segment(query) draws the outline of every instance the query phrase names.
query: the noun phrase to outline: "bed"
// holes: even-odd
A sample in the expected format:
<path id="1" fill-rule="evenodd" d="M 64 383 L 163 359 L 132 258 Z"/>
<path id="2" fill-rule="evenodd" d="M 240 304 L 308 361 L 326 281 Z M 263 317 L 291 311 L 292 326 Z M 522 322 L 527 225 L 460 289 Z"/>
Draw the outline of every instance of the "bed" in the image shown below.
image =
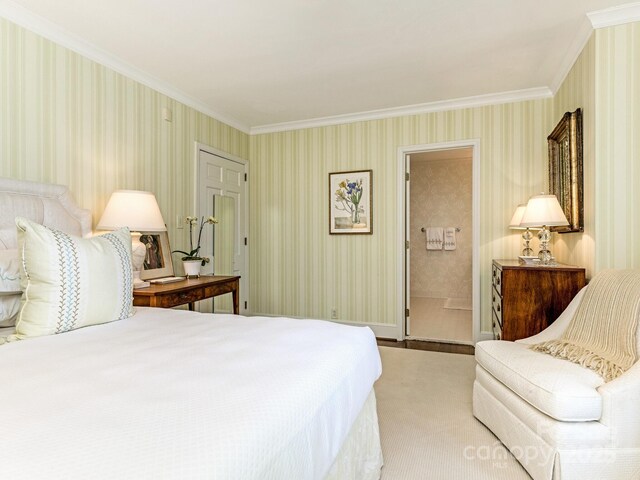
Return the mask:
<path id="1" fill-rule="evenodd" d="M 2 478 L 21 479 L 187 479 L 379 479 L 382 460 L 373 384 L 381 372 L 380 358 L 372 330 L 322 321 L 209 314 L 168 309 L 136 308 L 128 318 L 15 341 L 15 327 L 0 328 L 0 404 L 4 407 L 1 424 L 0 470 Z M 91 215 L 75 205 L 65 187 L 0 179 L 0 251 L 9 252 L 17 247 L 15 217 L 24 217 L 67 233 L 86 238 L 91 236 Z"/>

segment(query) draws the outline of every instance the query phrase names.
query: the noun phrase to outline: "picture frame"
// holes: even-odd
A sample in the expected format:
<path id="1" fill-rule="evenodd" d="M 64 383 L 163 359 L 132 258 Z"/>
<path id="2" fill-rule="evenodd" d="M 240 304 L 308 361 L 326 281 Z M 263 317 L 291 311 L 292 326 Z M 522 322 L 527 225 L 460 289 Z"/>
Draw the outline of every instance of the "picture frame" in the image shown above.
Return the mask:
<path id="1" fill-rule="evenodd" d="M 141 280 L 147 280 L 174 276 L 174 272 L 169 241 L 168 234 L 165 230 L 164 232 L 141 232 L 140 241 L 147 247 L 147 252 L 140 275 Z"/>
<path id="2" fill-rule="evenodd" d="M 573 112 L 566 112 L 556 127 L 548 137 L 549 167 L 549 191 L 556 196 L 569 222 L 569 226 L 551 227 L 551 230 L 561 233 L 584 232 L 583 191 L 583 147 L 582 112 L 580 108 Z"/>
<path id="3" fill-rule="evenodd" d="M 372 170 L 352 170 L 354 171 L 335 172 L 329 173 L 329 234 L 373 234 L 373 211 L 372 207 L 373 195 L 373 185 Z"/>

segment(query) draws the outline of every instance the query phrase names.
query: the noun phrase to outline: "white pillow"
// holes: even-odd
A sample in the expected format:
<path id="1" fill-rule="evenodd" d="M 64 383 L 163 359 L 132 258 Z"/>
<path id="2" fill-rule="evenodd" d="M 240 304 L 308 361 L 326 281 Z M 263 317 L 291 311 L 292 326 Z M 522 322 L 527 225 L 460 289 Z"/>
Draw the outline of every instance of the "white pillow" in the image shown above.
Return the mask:
<path id="1" fill-rule="evenodd" d="M 0 250 L 0 327 L 6 327 L 15 325 L 15 321 L 19 308 L 21 295 L 19 269 L 19 261 L 17 249 L 9 249 L 7 250 Z"/>
<path id="2" fill-rule="evenodd" d="M 16 337 L 21 338 L 60 333 L 86 326 L 104 323 L 128 317 L 133 314 L 132 272 L 131 261 L 131 237 L 128 229 L 124 228 L 104 235 L 86 239 L 73 236 L 38 224 L 17 216 L 19 250 L 22 270 L 21 285 L 23 292 L 21 309 L 16 323 Z"/>

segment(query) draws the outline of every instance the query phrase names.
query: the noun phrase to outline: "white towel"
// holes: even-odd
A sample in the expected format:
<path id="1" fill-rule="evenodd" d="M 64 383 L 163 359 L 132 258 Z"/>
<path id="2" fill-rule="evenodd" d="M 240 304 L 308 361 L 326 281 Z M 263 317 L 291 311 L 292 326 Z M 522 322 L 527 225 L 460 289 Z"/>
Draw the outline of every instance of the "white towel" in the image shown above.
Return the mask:
<path id="1" fill-rule="evenodd" d="M 444 233 L 444 250 L 448 250 L 450 251 L 456 249 L 456 231 L 455 227 L 446 227 Z"/>
<path id="2" fill-rule="evenodd" d="M 426 250 L 442 250 L 443 242 L 443 233 L 444 229 L 441 227 L 430 227 L 426 229 Z"/>

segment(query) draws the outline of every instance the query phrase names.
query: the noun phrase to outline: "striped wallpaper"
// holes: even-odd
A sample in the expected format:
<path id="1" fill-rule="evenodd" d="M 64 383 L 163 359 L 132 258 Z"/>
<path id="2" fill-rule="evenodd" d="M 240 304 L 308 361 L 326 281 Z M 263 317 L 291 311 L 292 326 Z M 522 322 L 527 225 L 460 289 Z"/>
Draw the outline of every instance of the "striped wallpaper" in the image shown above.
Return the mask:
<path id="1" fill-rule="evenodd" d="M 640 266 L 640 219 L 633 208 L 640 203 L 640 142 L 636 133 L 640 128 L 640 28 L 638 23 L 596 30 L 555 98 L 252 136 L 243 133 L 7 21 L 0 18 L 0 176 L 68 185 L 80 205 L 93 211 L 96 223 L 112 191 L 123 187 L 155 191 L 169 228 L 171 243 L 176 249 L 186 244 L 186 230 L 176 230 L 175 216 L 192 213 L 194 174 L 194 140 L 250 160 L 250 312 L 328 319 L 334 307 L 340 320 L 393 326 L 400 299 L 396 298 L 396 245 L 397 149 L 401 146 L 469 139 L 480 139 L 481 199 L 480 207 L 482 330 L 490 331 L 490 261 L 497 257 L 514 258 L 520 250 L 519 234 L 506 228 L 515 206 L 533 193 L 547 189 L 547 136 L 564 111 L 584 108 L 585 136 L 585 233 L 558 237 L 555 246 L 559 260 L 587 266 L 591 273 L 607 267 Z M 373 168 L 374 190 L 374 234 L 369 236 L 329 236 L 328 231 L 328 172 Z M 164 106 L 173 112 L 173 122 L 161 120 Z"/>
<path id="2" fill-rule="evenodd" d="M 18 26 L 0 17 L 0 176 L 68 185 L 79 205 L 92 211 L 96 225 L 112 191 L 123 188 L 148 190 L 155 193 L 169 228 L 170 240 L 174 248 L 185 247 L 188 229 L 176 230 L 175 220 L 177 214 L 185 216 L 193 212 L 194 158 L 194 140 L 248 159 L 249 147 L 247 135 L 155 91 Z M 161 119 L 163 107 L 167 107 L 173 112 L 173 122 L 167 122 Z"/>
<path id="3" fill-rule="evenodd" d="M 360 323 L 395 324 L 400 299 L 396 298 L 396 286 L 401 280 L 396 275 L 397 195 L 397 149 L 402 146 L 479 138 L 481 171 L 480 239 L 481 298 L 488 299 L 490 294 L 490 265 L 493 258 L 514 258 L 519 252 L 519 235 L 506 227 L 516 206 L 531 194 L 545 188 L 546 176 L 546 130 L 552 119 L 553 105 L 549 99 L 316 128 L 252 136 L 250 140 L 251 176 L 250 188 L 251 262 L 251 311 L 317 318 L 329 318 L 331 309 L 336 308 L 339 319 Z M 328 172 L 373 168 L 374 234 L 370 236 L 329 236 L 328 231 Z M 482 330 L 490 331 L 490 301 L 482 302 Z"/>
<path id="4" fill-rule="evenodd" d="M 637 210 L 640 203 L 640 22 L 597 30 L 595 34 L 596 56 L 595 80 L 596 136 L 595 188 L 596 192 L 595 211 L 595 235 L 597 243 L 595 265 L 597 271 L 607 268 L 640 268 L 640 215 Z"/>
<path id="5" fill-rule="evenodd" d="M 584 188 L 583 192 L 584 200 L 584 233 L 553 234 L 554 244 L 552 251 L 558 260 L 563 263 L 585 267 L 588 279 L 594 274 L 595 258 L 595 122 L 596 117 L 595 104 L 595 35 L 592 35 L 553 100 L 553 118 L 547 129 L 547 134 L 551 133 L 564 114 L 569 111 L 573 112 L 578 108 L 582 108 L 583 118 L 583 162 Z"/>

